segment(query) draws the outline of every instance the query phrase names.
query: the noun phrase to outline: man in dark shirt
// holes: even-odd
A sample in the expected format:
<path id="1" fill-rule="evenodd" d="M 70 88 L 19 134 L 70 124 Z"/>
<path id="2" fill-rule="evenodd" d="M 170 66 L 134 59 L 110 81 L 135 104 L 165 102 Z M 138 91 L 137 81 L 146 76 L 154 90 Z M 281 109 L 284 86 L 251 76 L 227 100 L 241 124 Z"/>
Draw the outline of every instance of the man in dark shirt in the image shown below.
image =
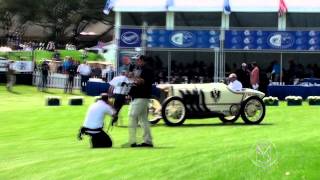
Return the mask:
<path id="1" fill-rule="evenodd" d="M 148 110 L 149 98 L 151 98 L 152 87 L 153 79 L 153 73 L 152 69 L 145 64 L 146 60 L 145 56 L 140 56 L 136 63 L 137 65 L 135 72 L 134 86 L 131 89 L 129 93 L 133 100 L 130 104 L 129 117 L 129 143 L 131 147 L 153 147 L 152 138 L 150 128 L 150 124 L 148 120 Z M 143 143 L 138 145 L 136 141 L 136 132 L 138 125 L 139 120 L 141 124 L 144 131 L 143 137 L 144 141 Z"/>
<path id="2" fill-rule="evenodd" d="M 16 79 L 14 67 L 14 61 L 9 61 L 7 65 L 7 86 L 6 86 L 8 91 L 12 91 L 12 88 L 15 83 Z"/>
<path id="3" fill-rule="evenodd" d="M 74 80 L 74 78 L 77 72 L 77 67 L 74 62 L 75 61 L 71 61 L 70 64 L 70 65 L 67 70 L 67 77 L 66 84 L 64 92 L 67 93 L 69 90 L 69 93 L 72 93 L 73 86 Z"/>
<path id="4" fill-rule="evenodd" d="M 39 87 L 39 90 L 45 91 L 47 87 L 48 78 L 49 70 L 49 66 L 47 62 L 48 61 L 44 61 L 41 65 L 41 83 Z"/>
<path id="5" fill-rule="evenodd" d="M 244 89 L 245 88 L 251 88 L 250 81 L 250 72 L 248 68 L 247 69 L 247 65 L 246 63 L 242 63 L 241 66 L 241 68 L 236 71 L 236 75 L 237 75 L 239 81 L 242 83 Z"/>

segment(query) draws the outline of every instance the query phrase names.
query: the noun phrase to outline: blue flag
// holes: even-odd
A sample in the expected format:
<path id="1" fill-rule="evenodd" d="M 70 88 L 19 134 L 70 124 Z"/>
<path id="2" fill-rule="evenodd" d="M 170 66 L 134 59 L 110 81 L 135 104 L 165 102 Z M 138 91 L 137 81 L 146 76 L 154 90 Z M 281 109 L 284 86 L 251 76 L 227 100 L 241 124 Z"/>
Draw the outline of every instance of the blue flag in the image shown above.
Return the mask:
<path id="1" fill-rule="evenodd" d="M 106 0 L 106 3 L 104 8 L 103 11 L 104 14 L 108 15 L 112 9 L 116 0 Z"/>
<path id="2" fill-rule="evenodd" d="M 174 4 L 174 0 L 167 0 L 167 9 L 171 6 L 175 5 Z"/>
<path id="3" fill-rule="evenodd" d="M 229 15 L 231 12 L 231 8 L 229 2 L 229 0 L 224 0 L 223 10 L 226 15 Z"/>

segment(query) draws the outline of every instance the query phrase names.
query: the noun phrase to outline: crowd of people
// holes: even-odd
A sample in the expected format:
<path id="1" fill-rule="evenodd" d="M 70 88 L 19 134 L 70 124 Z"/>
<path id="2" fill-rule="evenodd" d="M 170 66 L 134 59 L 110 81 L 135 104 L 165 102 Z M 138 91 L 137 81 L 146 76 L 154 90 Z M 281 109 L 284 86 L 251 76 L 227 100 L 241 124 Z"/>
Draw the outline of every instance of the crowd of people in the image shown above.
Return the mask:
<path id="1" fill-rule="evenodd" d="M 75 77 L 79 75 L 81 79 L 81 83 L 80 84 L 82 93 L 86 91 L 86 85 L 90 77 L 91 78 L 101 78 L 106 81 L 110 81 L 114 77 L 115 73 L 114 69 L 110 64 L 109 66 L 100 64 L 89 64 L 86 60 L 82 63 L 73 59 L 72 57 L 66 56 L 63 61 L 49 60 L 43 60 L 41 64 L 35 66 L 35 70 L 39 72 L 41 76 L 38 86 L 39 90 L 45 91 L 47 87 L 48 83 L 48 79 L 50 75 L 56 73 L 65 74 L 67 77 L 64 89 L 65 93 L 72 93 L 74 82 Z"/>

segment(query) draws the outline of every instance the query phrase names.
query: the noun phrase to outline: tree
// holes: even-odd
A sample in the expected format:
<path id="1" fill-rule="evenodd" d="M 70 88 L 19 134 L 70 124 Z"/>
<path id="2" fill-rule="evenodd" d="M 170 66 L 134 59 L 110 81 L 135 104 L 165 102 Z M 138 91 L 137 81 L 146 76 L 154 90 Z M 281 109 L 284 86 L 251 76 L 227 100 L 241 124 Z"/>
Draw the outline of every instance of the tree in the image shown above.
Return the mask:
<path id="1" fill-rule="evenodd" d="M 76 41 L 80 33 L 90 22 L 95 22 L 99 21 L 109 25 L 113 25 L 113 13 L 108 16 L 104 15 L 102 11 L 106 0 L 43 0 L 39 1 L 29 0 L 0 0 L 0 28 L 4 30 L 8 35 L 12 35 L 14 33 L 18 33 L 23 36 L 26 26 L 38 25 L 42 27 L 51 29 L 52 33 L 48 38 L 57 42 L 62 42 L 67 40 Z"/>

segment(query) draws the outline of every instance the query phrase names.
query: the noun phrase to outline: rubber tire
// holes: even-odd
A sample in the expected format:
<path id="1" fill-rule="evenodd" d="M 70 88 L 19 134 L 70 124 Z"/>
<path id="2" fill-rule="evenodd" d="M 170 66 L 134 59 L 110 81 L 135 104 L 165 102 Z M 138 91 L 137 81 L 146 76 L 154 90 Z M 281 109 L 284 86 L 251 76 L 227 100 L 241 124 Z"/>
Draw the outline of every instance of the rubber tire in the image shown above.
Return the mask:
<path id="1" fill-rule="evenodd" d="M 248 98 L 242 103 L 241 110 L 241 117 L 246 124 L 260 124 L 264 118 L 266 110 L 265 105 L 263 101 L 263 100 L 256 96 L 252 96 Z M 254 99 L 258 100 L 262 105 L 262 108 L 263 110 L 261 118 L 259 120 L 255 121 L 254 122 L 249 120 L 246 116 L 244 110 L 246 104 L 251 100 L 253 99 Z"/>
<path id="2" fill-rule="evenodd" d="M 168 120 L 165 114 L 165 111 L 166 107 L 168 104 L 169 103 L 174 100 L 180 101 L 184 106 L 186 108 L 185 104 L 182 98 L 175 96 L 171 96 L 173 97 L 170 97 L 165 100 L 164 101 L 162 105 L 162 107 L 161 111 L 162 117 L 164 121 L 167 124 L 165 125 L 172 126 L 179 126 L 183 124 L 186 119 L 186 113 L 184 116 L 181 121 L 180 121 L 177 123 L 173 123 Z"/>
<path id="3" fill-rule="evenodd" d="M 149 120 L 150 124 L 153 125 L 157 124 L 161 119 L 162 118 L 157 118 Z"/>
<path id="4" fill-rule="evenodd" d="M 221 115 L 223 116 L 219 116 L 219 118 L 222 122 L 223 123 L 227 123 L 225 124 L 229 123 L 233 123 L 237 121 L 240 115 L 240 113 L 238 113 L 233 119 L 229 120 L 225 119 L 225 116 Z"/>

